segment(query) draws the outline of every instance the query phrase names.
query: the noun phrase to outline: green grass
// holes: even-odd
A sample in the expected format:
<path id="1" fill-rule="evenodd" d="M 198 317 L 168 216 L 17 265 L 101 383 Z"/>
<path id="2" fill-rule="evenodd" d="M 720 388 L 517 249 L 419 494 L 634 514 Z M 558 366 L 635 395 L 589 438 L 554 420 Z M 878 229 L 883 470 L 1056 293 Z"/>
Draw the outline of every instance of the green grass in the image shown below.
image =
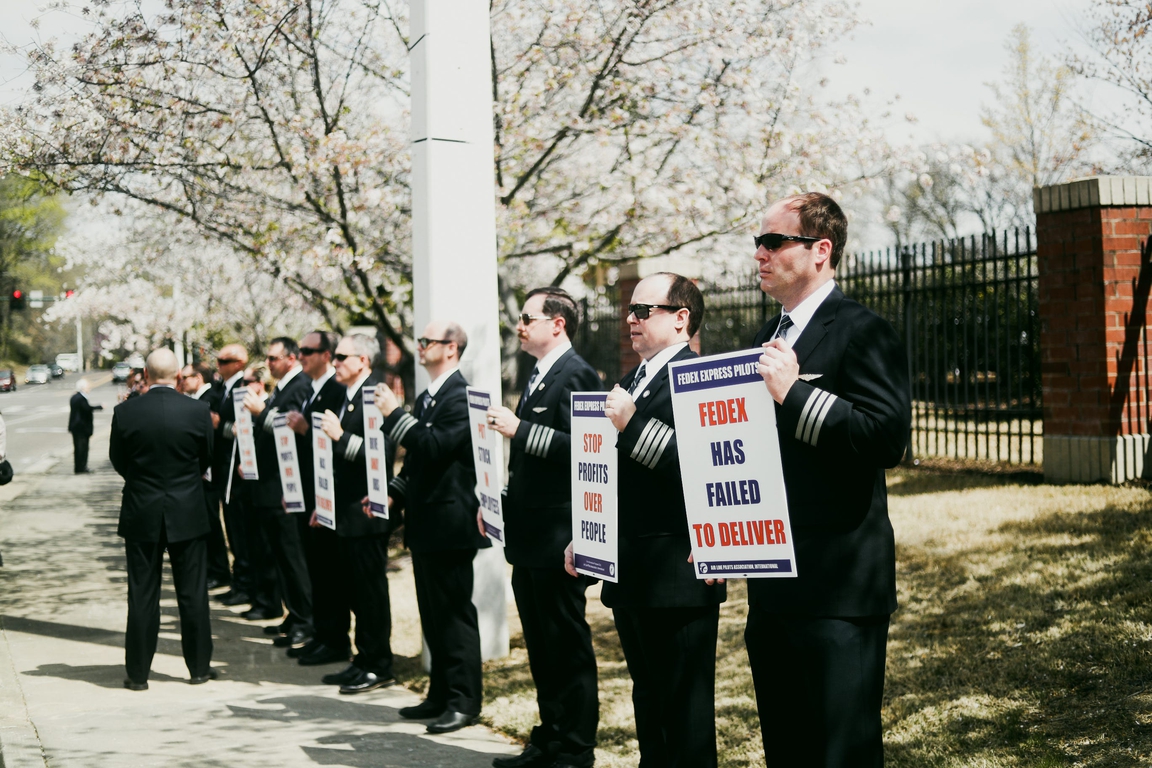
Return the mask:
<path id="1" fill-rule="evenodd" d="M 1044 486 L 1028 472 L 986 473 L 903 468 L 890 474 L 891 514 L 897 534 L 900 610 L 894 615 L 889 644 L 884 717 L 887 764 L 896 768 L 928 766 L 986 768 L 1005 766 L 1152 766 L 1152 495 L 1146 487 Z M 716 705 L 721 766 L 763 766 L 758 721 L 742 635 L 747 607 L 743 583 L 734 582 L 721 614 Z M 629 680 L 609 612 L 593 596 L 588 611 L 600 664 L 601 724 L 597 763 L 609 767 L 634 765 L 638 758 L 633 728 Z M 514 623 L 512 655 L 486 665 L 484 721 L 511 736 L 524 740 L 535 721 L 535 699 L 522 640 Z"/>

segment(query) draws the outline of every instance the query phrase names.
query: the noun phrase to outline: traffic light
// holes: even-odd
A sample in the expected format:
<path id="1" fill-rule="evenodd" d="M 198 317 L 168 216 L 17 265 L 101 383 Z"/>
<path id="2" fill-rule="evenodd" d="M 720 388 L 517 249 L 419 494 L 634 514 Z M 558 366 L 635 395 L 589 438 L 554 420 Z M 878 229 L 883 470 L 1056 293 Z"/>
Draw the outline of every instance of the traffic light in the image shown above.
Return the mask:
<path id="1" fill-rule="evenodd" d="M 69 289 L 65 291 L 64 298 L 70 298 L 74 295 L 75 291 L 74 289 Z"/>
<path id="2" fill-rule="evenodd" d="M 14 311 L 21 311 L 25 309 L 25 297 L 24 292 L 19 289 L 15 289 L 11 292 L 10 301 L 10 309 Z"/>

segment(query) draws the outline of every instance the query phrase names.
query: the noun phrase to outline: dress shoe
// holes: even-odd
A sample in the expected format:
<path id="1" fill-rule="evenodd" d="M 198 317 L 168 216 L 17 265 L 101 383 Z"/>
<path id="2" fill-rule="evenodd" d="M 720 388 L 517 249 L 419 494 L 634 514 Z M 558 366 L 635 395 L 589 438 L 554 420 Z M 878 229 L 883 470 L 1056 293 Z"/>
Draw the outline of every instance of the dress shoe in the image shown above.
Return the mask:
<path id="1" fill-rule="evenodd" d="M 358 677 L 340 686 L 339 691 L 342 694 L 356 694 L 365 692 L 394 685 L 396 682 L 395 678 L 391 676 L 383 676 L 370 672 L 362 672 Z"/>
<path id="2" fill-rule="evenodd" d="M 125 688 L 132 691 L 143 691 L 148 690 L 149 686 L 148 682 L 135 682 L 130 679 L 126 678 L 123 682 L 124 689 Z"/>
<path id="3" fill-rule="evenodd" d="M 206 580 L 206 586 L 209 591 L 223 587 L 230 586 L 230 581 L 226 579 L 220 579 L 211 577 Z"/>
<path id="4" fill-rule="evenodd" d="M 499 757 L 493 759 L 492 764 L 495 768 L 543 768 L 551 763 L 549 755 L 533 744 L 529 744 L 520 755 Z"/>
<path id="5" fill-rule="evenodd" d="M 251 603 L 251 599 L 245 592 L 237 590 L 234 588 L 223 594 L 215 596 L 214 599 L 221 604 L 229 607 Z"/>
<path id="6" fill-rule="evenodd" d="M 425 699 L 421 704 L 402 708 L 397 711 L 399 715 L 407 719 L 426 719 L 438 717 L 445 712 L 445 706 Z"/>
<path id="7" fill-rule="evenodd" d="M 343 685 L 349 683 L 359 677 L 364 672 L 353 664 L 351 664 L 340 672 L 327 674 L 322 677 L 321 682 L 327 685 Z"/>
<path id="8" fill-rule="evenodd" d="M 314 638 L 311 642 L 299 647 L 292 647 L 288 649 L 286 654 L 288 658 L 297 658 L 311 654 L 315 649 L 324 644 Z"/>
<path id="9" fill-rule="evenodd" d="M 274 609 L 264 608 L 255 608 L 255 607 L 244 613 L 241 616 L 248 621 L 263 621 L 281 618 L 283 615 L 282 611 L 278 611 Z"/>
<path id="10" fill-rule="evenodd" d="M 201 676 L 194 676 L 190 678 L 189 683 L 192 685 L 198 685 L 203 684 L 209 681 L 218 679 L 219 673 L 214 669 L 210 668 L 206 674 Z"/>
<path id="11" fill-rule="evenodd" d="M 476 715 L 468 715 L 450 710 L 446 710 L 437 720 L 427 726 L 427 732 L 437 734 L 447 733 L 455 731 L 471 725 L 477 722 L 478 718 Z"/>
<path id="12" fill-rule="evenodd" d="M 350 649 L 337 649 L 324 644 L 320 644 L 309 653 L 298 658 L 299 665 L 310 666 L 341 662 L 349 662 L 351 655 Z"/>
<path id="13" fill-rule="evenodd" d="M 266 626 L 262 630 L 264 634 L 269 636 L 284 635 L 288 634 L 288 630 L 289 628 L 286 622 L 285 622 L 278 625 Z"/>
<path id="14" fill-rule="evenodd" d="M 288 634 L 275 637 L 272 644 L 277 647 L 290 647 L 296 645 L 303 645 L 312 640 L 312 632 L 306 629 L 295 629 Z"/>

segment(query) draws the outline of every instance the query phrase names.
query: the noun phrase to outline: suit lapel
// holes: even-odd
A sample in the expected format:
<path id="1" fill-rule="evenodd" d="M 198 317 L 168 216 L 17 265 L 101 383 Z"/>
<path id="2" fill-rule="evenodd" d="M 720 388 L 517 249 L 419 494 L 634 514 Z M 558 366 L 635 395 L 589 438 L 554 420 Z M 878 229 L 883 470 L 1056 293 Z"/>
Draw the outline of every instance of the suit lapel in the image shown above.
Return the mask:
<path id="1" fill-rule="evenodd" d="M 520 413 L 524 413 L 528 407 L 542 399 L 549 385 L 553 385 L 570 358 L 575 354 L 575 350 L 570 348 L 556 360 L 547 373 L 537 385 L 531 394 L 519 409 Z"/>
<path id="2" fill-rule="evenodd" d="M 797 357 L 799 367 L 803 369 L 805 362 L 827 334 L 827 326 L 833 322 L 840 303 L 845 296 L 839 288 L 834 288 L 827 298 L 822 302 L 800 336 L 793 349 Z"/>
<path id="3" fill-rule="evenodd" d="M 636 401 L 637 413 L 643 413 L 652 401 L 657 399 L 656 395 L 667 385 L 670 363 L 697 356 L 688 345 L 686 346 L 668 361 L 640 392 L 640 396 Z"/>

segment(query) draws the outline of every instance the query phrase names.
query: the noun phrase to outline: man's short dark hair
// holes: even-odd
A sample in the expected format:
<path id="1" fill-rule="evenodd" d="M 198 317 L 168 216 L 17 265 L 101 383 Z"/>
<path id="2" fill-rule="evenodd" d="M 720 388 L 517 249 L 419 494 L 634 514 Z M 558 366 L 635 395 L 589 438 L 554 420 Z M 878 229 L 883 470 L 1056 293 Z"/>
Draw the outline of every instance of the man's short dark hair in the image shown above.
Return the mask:
<path id="1" fill-rule="evenodd" d="M 460 325 L 454 321 L 450 321 L 445 324 L 444 336 L 445 340 L 456 343 L 457 347 L 457 359 L 462 358 L 468 342 L 468 337 L 466 333 Z"/>
<path id="2" fill-rule="evenodd" d="M 319 336 L 319 344 L 317 348 L 320 353 L 326 352 L 333 353 L 338 345 L 340 338 L 337 334 L 329 331 L 325 331 L 317 329 L 312 331 L 307 335 L 315 334 Z"/>
<path id="3" fill-rule="evenodd" d="M 294 356 L 299 358 L 300 354 L 298 342 L 295 340 L 285 336 L 281 336 L 272 339 L 269 343 L 269 348 L 276 344 L 282 344 L 285 356 Z"/>
<path id="4" fill-rule="evenodd" d="M 193 375 L 197 375 L 206 383 L 211 383 L 213 380 L 213 371 L 209 366 L 202 362 L 198 362 L 191 365 Z"/>
<path id="5" fill-rule="evenodd" d="M 833 269 L 837 267 L 842 257 L 847 237 L 847 219 L 840 206 L 828 195 L 815 192 L 787 198 L 789 208 L 798 214 L 800 225 L 800 234 L 807 237 L 828 238 L 832 244 L 830 262 Z M 813 244 L 807 243 L 808 248 Z"/>
<path id="6" fill-rule="evenodd" d="M 689 310 L 689 321 L 687 329 L 689 337 L 693 337 L 701 326 L 705 311 L 702 293 L 692 280 L 675 273 L 663 272 L 658 274 L 672 279 L 667 294 L 667 304 L 671 306 L 683 307 Z"/>
<path id="7" fill-rule="evenodd" d="M 575 301 L 567 292 L 560 288 L 551 286 L 532 289 L 525 297 L 525 302 L 536 295 L 544 295 L 543 312 L 549 317 L 554 318 L 559 317 L 564 319 L 566 334 L 569 340 L 575 339 L 579 326 L 579 310 Z"/>

